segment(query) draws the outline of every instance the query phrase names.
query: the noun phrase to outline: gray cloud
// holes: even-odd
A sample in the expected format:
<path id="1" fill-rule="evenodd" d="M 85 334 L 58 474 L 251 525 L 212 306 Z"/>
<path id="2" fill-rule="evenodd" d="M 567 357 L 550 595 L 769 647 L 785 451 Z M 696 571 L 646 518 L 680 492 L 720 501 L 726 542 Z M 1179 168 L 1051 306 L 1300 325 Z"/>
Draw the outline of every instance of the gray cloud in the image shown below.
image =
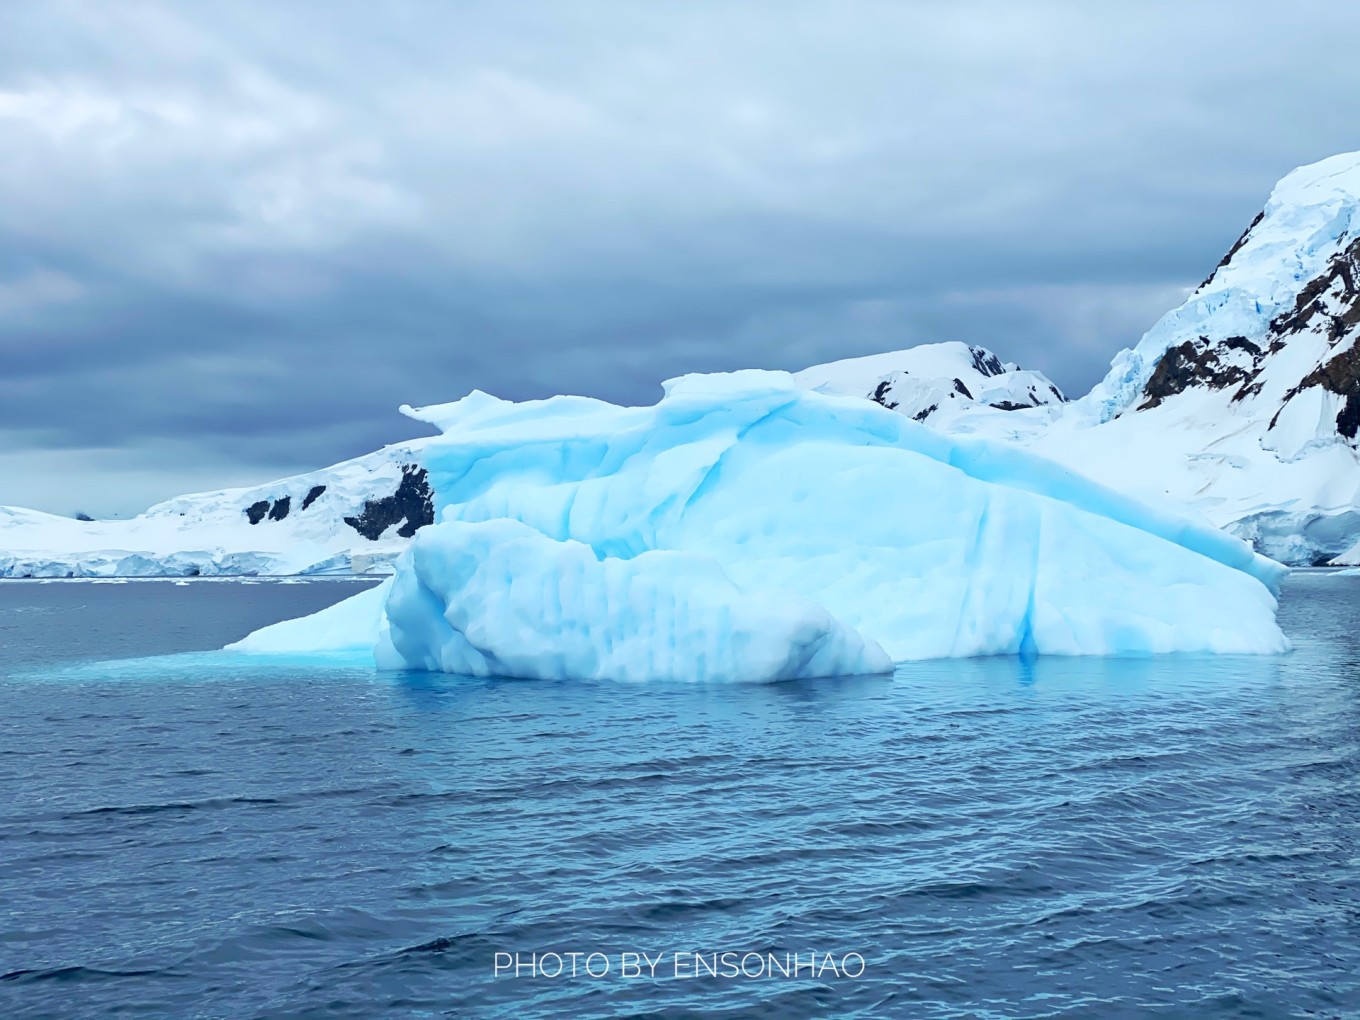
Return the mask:
<path id="1" fill-rule="evenodd" d="M 805 364 L 939 339 L 978 341 L 1078 392 L 1216 262 L 1288 168 L 1358 146 L 1347 113 L 1360 101 L 1360 71 L 1351 54 L 1360 12 L 1340 3 L 1265 4 L 885 3 L 268 4 L 6 4 L 0 23 L 0 500 L 59 510 L 126 511 L 189 488 L 241 482 L 326 463 L 411 434 L 394 405 L 449 400 L 476 386 L 515 399 L 573 390 L 631 402 L 655 399 L 659 379 L 685 371 Z"/>

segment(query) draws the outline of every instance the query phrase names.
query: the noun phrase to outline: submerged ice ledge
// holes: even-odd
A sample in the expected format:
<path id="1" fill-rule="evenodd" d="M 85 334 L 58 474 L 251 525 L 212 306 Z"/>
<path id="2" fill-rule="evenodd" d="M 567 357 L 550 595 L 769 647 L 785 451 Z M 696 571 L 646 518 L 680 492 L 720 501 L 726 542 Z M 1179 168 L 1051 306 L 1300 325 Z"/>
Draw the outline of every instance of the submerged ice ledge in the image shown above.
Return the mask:
<path id="1" fill-rule="evenodd" d="M 480 394 L 414 413 L 445 431 L 425 449 L 439 522 L 421 531 L 390 582 L 315 616 L 269 627 L 234 646 L 243 651 L 297 651 L 369 647 L 383 667 L 531 678 L 712 679 L 807 677 L 888 670 L 893 660 L 996 654 L 1274 653 L 1289 647 L 1275 620 L 1274 589 L 1284 569 L 1223 532 L 1112 492 L 1050 462 L 999 442 L 949 438 L 869 402 L 805 391 L 786 373 L 753 371 L 672 379 L 657 405 L 630 409 L 576 396 L 516 404 Z"/>

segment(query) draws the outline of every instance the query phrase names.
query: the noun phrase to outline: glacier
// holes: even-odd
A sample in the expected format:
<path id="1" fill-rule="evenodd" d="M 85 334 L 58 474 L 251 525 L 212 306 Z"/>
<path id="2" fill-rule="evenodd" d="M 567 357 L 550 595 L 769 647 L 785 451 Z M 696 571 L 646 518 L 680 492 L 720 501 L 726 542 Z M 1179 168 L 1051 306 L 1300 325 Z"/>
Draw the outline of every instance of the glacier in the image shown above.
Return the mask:
<path id="1" fill-rule="evenodd" d="M 809 390 L 786 372 L 749 371 L 671 379 L 656 405 L 630 408 L 572 395 L 515 404 L 478 392 L 454 403 L 404 411 L 442 430 L 424 449 L 438 520 L 419 532 L 388 583 L 314 617 L 274 625 L 234 646 L 244 652 L 331 650 L 370 640 L 380 667 L 547 679 L 771 679 L 885 671 L 894 662 L 939 657 L 1015 654 L 1277 653 L 1289 647 L 1275 620 L 1275 589 L 1285 569 L 1227 534 L 1093 483 L 1067 469 L 1002 442 L 945 435 L 869 401 Z"/>

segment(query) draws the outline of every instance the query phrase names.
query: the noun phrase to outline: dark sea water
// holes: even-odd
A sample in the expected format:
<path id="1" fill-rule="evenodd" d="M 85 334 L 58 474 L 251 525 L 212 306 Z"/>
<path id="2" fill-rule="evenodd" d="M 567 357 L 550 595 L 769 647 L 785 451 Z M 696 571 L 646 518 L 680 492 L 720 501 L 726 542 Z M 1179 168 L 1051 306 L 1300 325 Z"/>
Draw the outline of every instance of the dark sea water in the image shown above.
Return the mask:
<path id="1" fill-rule="evenodd" d="M 360 663 L 252 660 L 202 652 L 267 621 L 307 612 L 357 590 L 357 583 L 0 583 L 0 1017 L 770 1016 L 775 1017 L 1360 1017 L 1360 578 L 1301 574 L 1286 582 L 1281 619 L 1298 648 L 1284 658 L 992 659 L 909 665 L 891 679 L 699 686 L 524 682 L 375 674 Z M 727 970 L 712 954 L 732 953 L 760 977 L 712 977 L 688 952 Z M 661 957 L 655 976 L 624 976 L 624 953 Z M 522 974 L 495 973 L 498 964 L 518 953 Z M 524 973 L 536 952 L 546 972 Z"/>

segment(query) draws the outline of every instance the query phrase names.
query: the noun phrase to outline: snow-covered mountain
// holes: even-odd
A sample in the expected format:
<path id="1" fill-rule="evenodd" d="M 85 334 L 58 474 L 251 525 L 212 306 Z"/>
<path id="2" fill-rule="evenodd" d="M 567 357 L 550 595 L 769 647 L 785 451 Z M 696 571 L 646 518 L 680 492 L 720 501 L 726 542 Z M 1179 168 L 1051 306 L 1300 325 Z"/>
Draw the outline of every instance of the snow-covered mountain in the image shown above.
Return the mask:
<path id="1" fill-rule="evenodd" d="M 1120 491 L 1189 508 L 1289 564 L 1360 563 L 1360 207 L 1360 152 L 1299 168 L 1277 184 L 1264 209 L 1200 287 L 1153 326 L 1136 346 L 1117 355 L 1107 376 L 1086 395 L 1069 403 L 1044 375 L 1005 363 L 983 347 L 948 342 L 816 366 L 794 375 L 806 389 L 864 397 L 946 433 L 1009 439 Z M 335 572 L 385 570 L 416 529 L 432 519 L 433 505 L 422 451 L 428 440 L 416 439 L 325 469 L 261 486 L 180 497 L 127 521 L 82 522 L 15 508 L 0 508 L 0 576 L 64 576 Z M 439 426 L 430 413 L 402 409 L 412 417 Z"/>
<path id="2" fill-rule="evenodd" d="M 1056 386 L 1040 372 L 1023 370 L 1014 364 L 1003 363 L 988 349 L 959 342 L 946 342 L 815 366 L 794 374 L 802 386 L 821 392 L 865 397 L 918 420 L 946 430 L 959 418 L 981 412 L 1006 412 L 1064 402 L 1065 398 Z"/>
<path id="3" fill-rule="evenodd" d="M 812 386 L 868 396 L 946 432 L 1011 439 L 1116 489 L 1189 507 L 1284 563 L 1360 563 L 1360 345 L 1360 152 L 1299 168 L 1279 182 L 1263 209 L 1206 280 L 1182 304 L 1159 320 L 1134 348 L 1115 356 L 1109 373 L 1089 394 L 1069 403 L 1038 399 L 1002 415 L 986 405 L 1010 406 L 987 392 L 977 393 L 966 370 L 981 365 L 986 352 L 956 344 L 942 344 L 811 368 L 797 376 Z M 1002 365 L 989 379 L 1042 396 L 1046 379 Z M 979 399 L 948 397 L 952 374 Z"/>
<path id="4" fill-rule="evenodd" d="M 433 521 L 433 504 L 421 454 L 426 438 L 401 443 L 324 469 L 257 486 L 183 496 L 161 503 L 133 519 L 86 522 L 20 508 L 0 507 L 0 577 L 194 576 L 386 572 L 417 528 Z"/>
<path id="5" fill-rule="evenodd" d="M 1216 524 L 1252 541 L 1263 553 L 1289 563 L 1312 564 L 1353 557 L 1360 534 L 1360 457 L 1357 453 L 1360 396 L 1360 153 L 1351 153 L 1295 170 L 1277 185 L 1262 211 L 1201 286 L 1180 306 L 1158 321 L 1135 348 L 1117 355 L 1105 380 L 1051 421 L 1037 421 L 1022 439 L 1039 451 L 1105 483 L 1142 495 L 1165 497 L 1196 508 Z"/>

